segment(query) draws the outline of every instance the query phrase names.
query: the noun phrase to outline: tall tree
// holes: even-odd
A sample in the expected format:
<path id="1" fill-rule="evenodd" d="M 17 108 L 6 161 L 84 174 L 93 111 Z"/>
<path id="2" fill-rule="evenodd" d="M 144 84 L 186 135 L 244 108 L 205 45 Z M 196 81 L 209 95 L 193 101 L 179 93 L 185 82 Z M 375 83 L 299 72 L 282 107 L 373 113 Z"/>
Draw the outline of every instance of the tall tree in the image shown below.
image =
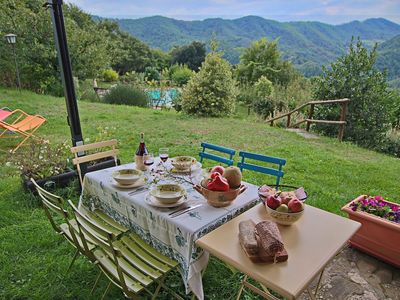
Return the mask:
<path id="1" fill-rule="evenodd" d="M 211 42 L 212 52 L 208 54 L 198 73 L 194 74 L 183 89 L 181 99 L 182 110 L 189 114 L 204 116 L 225 116 L 234 112 L 237 93 L 236 82 L 233 76 L 230 63 L 222 58 L 222 54 L 216 51 L 215 43 Z"/>
<path id="2" fill-rule="evenodd" d="M 47 92 L 57 94 L 62 92 L 60 77 L 51 21 L 49 12 L 43 8 L 43 1 L 37 0 L 0 0 L 0 36 L 12 32 L 17 34 L 17 50 L 18 58 L 21 68 L 21 79 L 23 87 L 39 92 Z M 67 5 L 64 10 L 67 35 L 74 74 L 82 79 L 94 76 L 99 70 L 109 64 L 109 58 L 106 47 L 107 41 L 101 37 L 105 34 L 89 16 L 74 5 Z M 10 79 L 14 77 L 14 70 L 10 63 L 11 57 L 10 48 L 2 38 L 0 45 L 0 81 L 11 85 Z"/>
<path id="3" fill-rule="evenodd" d="M 237 71 L 240 82 L 245 83 L 256 83 L 260 77 L 263 76 L 267 78 L 274 83 L 277 84 L 287 85 L 296 72 L 294 70 L 291 63 L 286 61 L 282 61 L 280 57 L 280 53 L 277 46 L 278 44 L 278 39 L 270 42 L 265 38 L 253 42 L 249 47 L 245 49 L 240 59 Z"/>
<path id="4" fill-rule="evenodd" d="M 352 40 L 347 54 L 341 57 L 328 68 L 323 68 L 323 76 L 317 79 L 317 87 L 315 93 L 316 99 L 332 99 L 349 98 L 351 101 L 349 105 L 345 135 L 346 139 L 367 147 L 376 148 L 384 141 L 392 120 L 389 112 L 392 111 L 391 107 L 395 102 L 396 97 L 394 93 L 389 90 L 384 73 L 377 70 L 374 66 L 376 59 L 376 45 L 370 52 L 363 45 L 359 38 L 356 43 Z M 329 106 L 323 106 L 316 111 L 316 118 L 332 120 L 337 120 L 339 113 L 338 108 Z M 326 133 L 332 135 L 337 133 L 337 128 L 334 128 L 320 125 L 316 128 Z"/>
<path id="5" fill-rule="evenodd" d="M 201 65 L 204 60 L 205 60 L 206 52 L 205 44 L 194 40 L 191 44 L 178 47 L 178 46 L 174 47 L 171 52 L 171 60 L 172 64 L 184 64 L 188 66 L 191 70 L 197 71 Z"/>

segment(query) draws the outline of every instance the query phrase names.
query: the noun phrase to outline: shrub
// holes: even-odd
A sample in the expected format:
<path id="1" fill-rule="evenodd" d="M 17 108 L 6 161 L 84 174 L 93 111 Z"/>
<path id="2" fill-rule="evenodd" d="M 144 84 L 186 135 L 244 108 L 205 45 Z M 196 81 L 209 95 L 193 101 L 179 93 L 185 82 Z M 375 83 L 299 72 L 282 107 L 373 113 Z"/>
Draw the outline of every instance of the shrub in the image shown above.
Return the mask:
<path id="1" fill-rule="evenodd" d="M 253 101 L 252 106 L 254 112 L 261 116 L 261 117 L 265 119 L 266 118 L 269 116 L 273 115 L 275 107 L 274 103 L 273 102 L 270 98 L 257 98 Z"/>
<path id="2" fill-rule="evenodd" d="M 203 116 L 220 116 L 229 115 L 233 113 L 235 109 L 235 100 L 237 93 L 236 82 L 232 75 L 231 67 L 229 63 L 221 57 L 221 53 L 215 52 L 214 51 L 208 54 L 199 71 L 199 72 L 194 75 L 183 89 L 181 99 L 182 110 L 188 114 Z"/>
<path id="3" fill-rule="evenodd" d="M 252 105 L 252 104 L 256 97 L 256 93 L 253 85 L 243 84 L 244 85 L 240 85 L 239 88 L 237 97 L 237 101 L 241 104 L 248 106 Z"/>
<path id="4" fill-rule="evenodd" d="M 194 72 L 185 65 L 175 65 L 171 74 L 171 78 L 173 82 L 179 86 L 182 86 L 186 84 L 190 79 L 193 76 Z"/>
<path id="5" fill-rule="evenodd" d="M 270 82 L 266 77 L 262 75 L 257 81 L 254 86 L 254 90 L 255 98 L 252 103 L 253 109 L 256 113 L 260 115 L 264 118 L 270 115 L 273 115 L 274 111 L 276 108 L 276 104 L 270 96 L 274 90 L 271 80 Z"/>
<path id="6" fill-rule="evenodd" d="M 121 104 L 130 105 L 134 106 L 147 107 L 149 101 L 148 96 L 142 89 L 123 84 L 121 84 L 111 89 L 103 98 L 104 102 L 112 104 Z"/>
<path id="7" fill-rule="evenodd" d="M 33 178 L 37 180 L 60 174 L 67 170 L 69 165 L 70 149 L 70 144 L 66 142 L 59 144 L 51 145 L 48 140 L 41 142 L 32 142 L 26 147 L 21 148 L 18 152 L 12 155 L 9 159 L 9 163 L 17 169 L 20 174 L 25 179 Z"/>
<path id="8" fill-rule="evenodd" d="M 119 77 L 117 72 L 111 69 L 107 69 L 102 72 L 102 77 L 104 81 L 109 82 L 113 82 L 117 81 Z"/>
<path id="9" fill-rule="evenodd" d="M 353 41 L 351 42 L 348 54 L 341 57 L 336 62 L 332 64 L 330 69 L 324 68 L 324 73 L 322 77 L 317 80 L 317 84 L 315 95 L 316 99 L 334 99 L 349 98 L 351 101 L 348 108 L 347 121 L 345 132 L 345 139 L 366 147 L 375 148 L 384 143 L 392 119 L 389 113 L 393 100 L 394 94 L 388 89 L 388 85 L 384 77 L 386 76 L 373 67 L 376 59 L 376 47 L 370 51 L 362 45 L 359 39 L 355 45 Z M 336 120 L 340 114 L 338 106 L 330 105 L 316 107 L 315 119 Z M 316 129 L 328 135 L 333 136 L 337 134 L 337 126 L 317 125 Z"/>
<path id="10" fill-rule="evenodd" d="M 160 74 L 158 70 L 154 67 L 146 67 L 145 69 L 144 76 L 146 81 L 159 81 L 160 79 Z"/>
<path id="11" fill-rule="evenodd" d="M 273 93 L 274 89 L 271 81 L 266 78 L 266 77 L 262 75 L 257 81 L 255 84 L 255 90 L 258 98 L 266 98 L 270 96 Z"/>
<path id="12" fill-rule="evenodd" d="M 137 87 L 144 87 L 145 83 L 145 77 L 144 73 L 140 73 L 133 71 L 132 72 L 128 72 L 126 73 L 122 76 L 120 78 L 122 82 L 130 84 Z"/>
<path id="13" fill-rule="evenodd" d="M 400 131 L 393 130 L 391 133 L 389 133 L 385 141 L 380 146 L 377 150 L 378 150 L 385 153 L 393 155 L 400 158 Z"/>
<path id="14" fill-rule="evenodd" d="M 175 96 L 173 97 L 172 102 L 171 104 L 174 109 L 178 112 L 182 111 L 181 96 L 181 91 L 177 89 L 176 92 Z"/>

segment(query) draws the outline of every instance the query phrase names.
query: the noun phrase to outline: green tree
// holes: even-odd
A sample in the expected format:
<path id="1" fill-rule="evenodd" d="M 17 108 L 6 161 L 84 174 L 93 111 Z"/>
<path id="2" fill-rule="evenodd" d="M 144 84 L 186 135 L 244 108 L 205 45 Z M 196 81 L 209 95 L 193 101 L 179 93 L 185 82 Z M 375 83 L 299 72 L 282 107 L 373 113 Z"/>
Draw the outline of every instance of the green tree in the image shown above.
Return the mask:
<path id="1" fill-rule="evenodd" d="M 204 60 L 206 55 L 206 51 L 205 44 L 194 40 L 191 44 L 182 46 L 175 46 L 170 53 L 171 57 L 171 64 L 184 64 L 188 66 L 191 70 L 197 71 L 201 65 Z"/>
<path id="2" fill-rule="evenodd" d="M 107 47 L 107 51 L 110 57 L 111 61 L 110 63 L 112 68 L 117 71 L 120 75 L 124 75 L 125 73 L 134 71 L 137 72 L 144 72 L 146 67 L 152 66 L 152 62 L 153 54 L 151 50 L 147 45 L 125 32 L 121 31 L 117 23 L 109 20 L 102 20 L 98 25 L 100 29 L 104 29 L 105 33 L 102 38 L 108 42 Z"/>
<path id="3" fill-rule="evenodd" d="M 198 73 L 194 75 L 183 89 L 181 96 L 181 105 L 184 112 L 188 114 L 203 116 L 212 116 L 216 117 L 229 115 L 234 112 L 235 106 L 235 101 L 237 93 L 236 82 L 233 76 L 230 64 L 225 60 L 221 58 L 222 54 L 214 50 L 208 54 Z"/>
<path id="4" fill-rule="evenodd" d="M 190 79 L 193 76 L 194 72 L 185 65 L 172 65 L 170 69 L 171 78 L 173 82 L 179 86 L 182 86 L 186 84 Z"/>
<path id="5" fill-rule="evenodd" d="M 315 99 L 334 99 L 349 98 L 351 101 L 348 108 L 347 121 L 345 133 L 345 139 L 367 147 L 376 148 L 384 141 L 392 120 L 389 112 L 392 111 L 391 107 L 395 102 L 395 94 L 390 91 L 385 79 L 385 75 L 373 67 L 376 59 L 376 45 L 370 52 L 363 45 L 359 38 L 356 43 L 352 40 L 347 54 L 341 57 L 329 68 L 323 68 L 323 75 L 316 81 Z M 339 115 L 339 108 L 331 106 L 321 106 L 316 112 L 316 118 L 320 119 L 337 120 Z M 337 135 L 337 128 L 319 125 L 317 129 L 329 135 Z"/>
<path id="6" fill-rule="evenodd" d="M 249 47 L 245 49 L 240 59 L 237 71 L 240 82 L 245 83 L 255 83 L 262 76 L 264 76 L 270 80 L 275 84 L 287 85 L 291 79 L 296 73 L 291 63 L 286 61 L 282 61 L 280 57 L 280 53 L 278 49 L 278 39 L 270 42 L 265 38 L 253 42 Z"/>
<path id="7" fill-rule="evenodd" d="M 21 79 L 23 87 L 39 92 L 58 94 L 62 93 L 61 82 L 57 57 L 53 34 L 53 29 L 49 12 L 43 8 L 43 1 L 35 0 L 0 0 L 0 36 L 12 32 L 18 35 L 17 48 L 17 54 L 20 67 Z M 64 10 L 65 14 L 65 21 L 72 65 L 74 75 L 82 79 L 94 76 L 99 70 L 107 67 L 110 61 L 106 46 L 108 42 L 103 37 L 103 32 L 92 19 L 90 15 L 83 12 L 74 5 L 66 5 Z M 6 84 L 13 84 L 14 72 L 10 47 L 1 38 L 0 45 L 0 81 Z"/>

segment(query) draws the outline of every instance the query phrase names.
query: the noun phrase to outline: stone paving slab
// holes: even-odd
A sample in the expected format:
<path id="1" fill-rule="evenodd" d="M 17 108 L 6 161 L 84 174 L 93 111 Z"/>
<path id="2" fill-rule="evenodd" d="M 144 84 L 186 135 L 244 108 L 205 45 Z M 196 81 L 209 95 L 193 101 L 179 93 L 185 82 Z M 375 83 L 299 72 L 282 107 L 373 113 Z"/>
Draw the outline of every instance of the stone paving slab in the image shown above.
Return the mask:
<path id="1" fill-rule="evenodd" d="M 382 299 L 389 300 L 400 300 L 400 269 L 385 263 L 353 248 L 346 248 L 339 254 L 334 259 L 326 268 L 321 283 L 317 299 L 354 300 L 378 300 Z M 310 299 L 308 293 L 304 292 L 299 299 L 303 300 Z M 317 283 L 317 279 L 315 279 L 311 286 L 314 289 Z"/>

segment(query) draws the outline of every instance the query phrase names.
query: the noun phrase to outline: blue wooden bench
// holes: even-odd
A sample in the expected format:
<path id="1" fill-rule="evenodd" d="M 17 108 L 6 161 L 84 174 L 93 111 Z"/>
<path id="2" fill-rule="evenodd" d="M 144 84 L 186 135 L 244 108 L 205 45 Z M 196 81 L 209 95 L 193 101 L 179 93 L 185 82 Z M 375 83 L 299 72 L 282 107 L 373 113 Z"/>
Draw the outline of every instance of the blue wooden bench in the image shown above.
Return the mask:
<path id="1" fill-rule="evenodd" d="M 208 143 L 204 142 L 201 143 L 202 150 L 199 154 L 200 160 L 200 162 L 203 162 L 203 159 L 208 159 L 231 166 L 233 165 L 233 156 L 235 155 L 236 151 L 233 149 Z M 225 154 L 230 157 L 229 158 L 221 156 L 211 153 L 207 153 L 206 150 L 210 150 L 223 153 L 224 154 Z"/>
<path id="2" fill-rule="evenodd" d="M 245 169 L 271 175 L 276 177 L 276 188 L 278 188 L 280 182 L 280 178 L 283 177 L 284 173 L 281 168 L 286 164 L 286 160 L 279 158 L 258 154 L 242 151 L 239 152 L 239 157 L 241 160 L 237 165 L 243 173 L 243 169 Z M 269 167 L 261 166 L 250 163 L 245 162 L 245 159 L 249 159 L 278 165 L 277 169 Z"/>

